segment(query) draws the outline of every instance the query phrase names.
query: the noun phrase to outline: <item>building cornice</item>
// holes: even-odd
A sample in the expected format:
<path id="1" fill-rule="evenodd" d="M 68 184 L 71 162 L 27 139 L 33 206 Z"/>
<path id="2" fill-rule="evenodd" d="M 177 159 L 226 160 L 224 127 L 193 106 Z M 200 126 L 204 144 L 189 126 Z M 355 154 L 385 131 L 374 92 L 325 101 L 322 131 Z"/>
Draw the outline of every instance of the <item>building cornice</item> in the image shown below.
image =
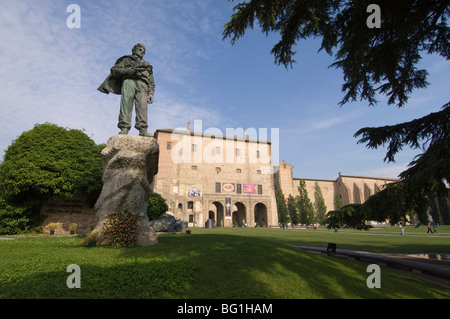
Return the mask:
<path id="1" fill-rule="evenodd" d="M 229 140 L 240 141 L 250 143 L 262 143 L 266 144 L 271 145 L 271 142 L 266 140 L 253 139 L 246 137 L 246 138 L 234 136 L 234 137 L 224 135 L 220 135 L 200 132 L 196 132 L 184 130 L 170 129 L 157 129 L 154 135 L 157 136 L 159 132 L 164 133 L 175 134 L 184 135 L 188 135 L 201 137 L 205 137 L 217 139 Z"/>

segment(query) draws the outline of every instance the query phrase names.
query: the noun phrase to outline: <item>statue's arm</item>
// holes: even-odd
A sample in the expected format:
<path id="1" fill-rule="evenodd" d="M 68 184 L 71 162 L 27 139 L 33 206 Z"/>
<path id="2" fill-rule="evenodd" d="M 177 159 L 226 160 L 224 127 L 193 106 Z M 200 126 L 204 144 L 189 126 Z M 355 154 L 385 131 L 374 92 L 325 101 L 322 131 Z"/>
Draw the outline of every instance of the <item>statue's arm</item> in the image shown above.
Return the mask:
<path id="1" fill-rule="evenodd" d="M 145 61 L 146 65 L 144 64 L 135 69 L 137 72 L 138 77 L 147 84 L 148 88 L 148 90 L 147 94 L 148 98 L 147 100 L 149 104 L 153 103 L 153 97 L 155 89 L 155 83 L 153 74 L 153 70 L 152 66 L 148 64 L 149 63 Z"/>
<path id="2" fill-rule="evenodd" d="M 113 76 L 125 78 L 135 78 L 137 75 L 136 71 L 132 68 L 132 65 L 128 58 L 125 58 L 111 68 L 111 73 Z"/>
<path id="3" fill-rule="evenodd" d="M 155 84 L 153 74 L 152 72 L 149 77 L 148 94 L 150 95 L 154 95 L 155 89 Z"/>
<path id="4" fill-rule="evenodd" d="M 148 89 L 148 102 L 149 104 L 153 103 L 153 98 L 155 90 L 155 84 L 153 74 L 153 72 L 149 75 L 148 80 L 149 78 Z"/>

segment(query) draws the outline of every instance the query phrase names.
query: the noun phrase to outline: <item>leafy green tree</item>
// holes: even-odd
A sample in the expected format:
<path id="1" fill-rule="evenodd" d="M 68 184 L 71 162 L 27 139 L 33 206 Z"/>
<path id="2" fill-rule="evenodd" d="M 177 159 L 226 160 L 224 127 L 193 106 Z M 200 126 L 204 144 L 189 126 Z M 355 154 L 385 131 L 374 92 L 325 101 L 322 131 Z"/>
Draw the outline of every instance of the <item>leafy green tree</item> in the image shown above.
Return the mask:
<path id="1" fill-rule="evenodd" d="M 350 204 L 345 206 L 344 206 L 338 210 L 328 212 L 327 217 L 326 223 L 328 224 L 327 228 L 333 228 L 336 232 L 339 228 L 344 227 L 354 228 L 360 230 L 369 230 L 372 226 L 366 224 L 366 214 L 364 210 L 364 206 L 360 204 Z"/>
<path id="2" fill-rule="evenodd" d="M 298 224 L 299 224 L 300 220 L 299 211 L 298 213 L 297 204 L 297 200 L 291 195 L 289 195 L 288 199 L 287 208 L 288 214 L 292 227 Z"/>
<path id="3" fill-rule="evenodd" d="M 326 219 L 327 207 L 326 207 L 324 198 L 320 187 L 316 181 L 315 184 L 315 189 L 314 196 L 315 200 L 314 204 L 315 212 L 316 212 L 315 217 L 316 221 L 321 225 L 325 224 Z"/>
<path id="4" fill-rule="evenodd" d="M 299 212 L 300 222 L 302 224 L 311 224 L 314 220 L 314 208 L 312 203 L 308 196 L 308 193 L 306 187 L 306 183 L 304 180 L 300 180 L 300 183 L 298 188 L 299 194 L 296 199 L 297 203 L 297 207 Z"/>
<path id="5" fill-rule="evenodd" d="M 342 70 L 344 81 L 342 88 L 344 98 L 339 102 L 341 106 L 351 101 L 364 100 L 371 105 L 377 104 L 377 95 L 386 96 L 388 105 L 406 106 L 410 95 L 415 89 L 428 87 L 428 70 L 417 68 L 424 54 L 437 54 L 448 60 L 450 56 L 449 28 L 447 22 L 450 15 L 449 1 L 421 0 L 400 1 L 384 0 L 373 1 L 369 0 L 352 1 L 336 0 L 250 0 L 237 4 L 229 22 L 224 25 L 223 39 L 230 38 L 234 45 L 257 21 L 263 33 L 279 33 L 281 39 L 273 48 L 271 52 L 275 57 L 275 63 L 287 67 L 293 67 L 296 41 L 313 37 L 322 39 L 319 51 L 324 50 L 335 57 L 335 62 L 330 66 Z M 450 163 L 449 102 L 437 112 L 416 120 L 396 125 L 376 128 L 363 128 L 356 133 L 355 137 L 362 136 L 360 143 L 367 143 L 368 148 L 375 148 L 389 144 L 386 158 L 390 161 L 394 161 L 394 155 L 407 145 L 424 150 L 423 154 L 414 159 L 407 170 L 400 175 L 405 184 L 403 187 L 413 194 L 409 198 L 415 202 L 416 210 L 420 207 L 424 198 L 438 192 L 441 197 L 445 187 L 444 181 L 449 182 Z M 368 6 L 373 3 L 377 4 L 381 12 L 381 28 L 369 28 L 367 22 L 371 13 L 367 12 Z M 382 191 L 378 198 L 386 196 L 387 192 Z M 389 195 L 398 194 L 403 192 L 392 191 Z"/>
<path id="6" fill-rule="evenodd" d="M 158 193 L 154 192 L 152 192 L 148 200 L 147 205 L 147 214 L 150 221 L 159 219 L 162 215 L 168 211 L 168 206 L 165 199 Z"/>
<path id="7" fill-rule="evenodd" d="M 367 220 L 373 221 L 384 222 L 388 221 L 392 225 L 409 220 L 411 221 L 416 220 L 425 224 L 428 220 L 428 210 L 430 206 L 430 200 L 425 195 L 418 197 L 408 188 L 408 184 L 402 181 L 387 185 L 385 189 L 373 195 L 362 204 L 351 204 L 335 210 L 328 213 L 327 223 L 329 223 L 329 228 L 338 228 L 343 225 L 358 229 L 366 229 L 364 225 Z M 435 200 L 434 196 L 432 199 Z"/>
<path id="8" fill-rule="evenodd" d="M 284 228 L 289 221 L 288 211 L 286 203 L 285 197 L 281 189 L 278 189 L 275 194 L 277 206 L 278 217 L 278 221 L 283 227 Z"/>
<path id="9" fill-rule="evenodd" d="M 53 124 L 47 123 L 35 125 L 33 129 L 22 133 L 5 151 L 4 160 L 0 165 L 0 196 L 6 205 L 19 207 L 13 211 L 18 212 L 20 207 L 24 208 L 21 214 L 16 214 L 17 220 L 22 220 L 26 218 L 30 221 L 39 214 L 41 203 L 54 194 L 67 197 L 71 197 L 87 193 L 93 205 L 101 191 L 102 185 L 103 162 L 101 156 L 101 151 L 104 145 L 96 145 L 83 131 L 63 128 Z M 18 231 L 25 228 L 22 223 L 16 227 Z M 9 219 L 2 218 L 0 223 L 5 223 Z"/>
<path id="10" fill-rule="evenodd" d="M 337 192 L 335 195 L 334 201 L 335 209 L 335 210 L 339 210 L 342 206 L 343 208 L 343 203 L 341 198 Z"/>
<path id="11" fill-rule="evenodd" d="M 389 221 L 392 224 L 396 224 L 407 219 L 412 220 L 416 218 L 425 224 L 428 218 L 427 213 L 429 203 L 425 195 L 417 196 L 409 189 L 407 184 L 403 182 L 399 182 L 397 183 L 389 184 L 385 189 L 373 195 L 363 204 L 366 214 L 365 219 L 381 222 Z"/>

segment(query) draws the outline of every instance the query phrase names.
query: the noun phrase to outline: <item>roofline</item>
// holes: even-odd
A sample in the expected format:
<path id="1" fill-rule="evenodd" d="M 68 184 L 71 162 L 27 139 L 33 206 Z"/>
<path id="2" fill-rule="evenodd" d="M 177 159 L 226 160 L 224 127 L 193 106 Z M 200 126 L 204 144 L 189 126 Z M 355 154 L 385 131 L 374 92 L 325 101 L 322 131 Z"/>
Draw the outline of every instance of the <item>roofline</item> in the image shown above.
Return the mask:
<path id="1" fill-rule="evenodd" d="M 304 178 L 293 178 L 293 180 L 299 180 L 312 181 L 316 181 L 331 182 L 336 182 L 336 180 L 320 179 Z"/>
<path id="2" fill-rule="evenodd" d="M 227 140 L 242 141 L 247 142 L 260 143 L 264 143 L 270 145 L 271 145 L 271 141 L 255 139 L 246 138 L 234 136 L 234 137 L 223 135 L 219 135 L 201 132 L 196 132 L 184 130 L 168 129 L 157 129 L 154 134 L 156 137 L 159 132 L 164 133 L 176 134 L 185 135 L 197 136 L 214 138 L 217 139 L 217 138 Z"/>
<path id="3" fill-rule="evenodd" d="M 324 179 L 302 178 L 293 178 L 293 180 L 297 180 L 314 181 L 334 182 L 336 182 L 339 178 L 340 177 L 345 177 L 352 178 L 365 179 L 382 180 L 394 182 L 399 181 L 401 181 L 401 179 L 388 178 L 382 177 L 373 177 L 365 176 L 347 175 L 339 175 L 339 177 L 338 178 L 334 180 Z"/>
<path id="4" fill-rule="evenodd" d="M 370 179 L 386 180 L 393 181 L 400 181 L 402 180 L 398 178 L 394 178 L 378 177 L 364 176 L 348 175 L 344 175 L 340 174 L 338 178 L 341 177 L 355 178 Z"/>

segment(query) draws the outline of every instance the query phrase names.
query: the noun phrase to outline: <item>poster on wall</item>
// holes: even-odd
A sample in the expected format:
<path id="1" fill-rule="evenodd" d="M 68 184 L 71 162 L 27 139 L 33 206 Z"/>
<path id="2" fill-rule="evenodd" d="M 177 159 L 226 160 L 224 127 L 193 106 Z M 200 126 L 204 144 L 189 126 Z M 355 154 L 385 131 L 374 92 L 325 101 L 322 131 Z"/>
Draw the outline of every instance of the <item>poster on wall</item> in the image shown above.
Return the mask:
<path id="1" fill-rule="evenodd" d="M 235 185 L 230 183 L 224 183 L 222 187 L 225 192 L 233 192 L 235 189 Z"/>
<path id="2" fill-rule="evenodd" d="M 200 188 L 190 188 L 188 191 L 188 196 L 191 197 L 200 197 L 201 195 L 201 193 Z"/>
<path id="3" fill-rule="evenodd" d="M 225 219 L 227 220 L 231 220 L 231 196 L 226 196 L 225 205 Z"/>
<path id="4" fill-rule="evenodd" d="M 254 184 L 243 184 L 243 192 L 246 193 L 256 193 L 256 185 Z"/>

